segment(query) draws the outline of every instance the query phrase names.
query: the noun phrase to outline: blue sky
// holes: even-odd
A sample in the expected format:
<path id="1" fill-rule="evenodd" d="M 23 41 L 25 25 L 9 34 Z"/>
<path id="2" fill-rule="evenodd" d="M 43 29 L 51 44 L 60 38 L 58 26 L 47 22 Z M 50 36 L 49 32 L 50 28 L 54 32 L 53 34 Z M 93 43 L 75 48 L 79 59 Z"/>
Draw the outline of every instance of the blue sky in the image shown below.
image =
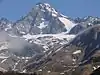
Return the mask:
<path id="1" fill-rule="evenodd" d="M 65 15 L 71 17 L 76 18 L 74 17 L 79 17 L 92 16 L 96 16 L 100 17 L 100 0 L 44 0 L 47 2 L 52 5 L 52 7 L 56 8 L 56 9 Z M 9 19 L 9 20 L 13 20 L 14 21 L 20 19 L 20 17 L 25 15 L 26 14 L 30 11 L 32 7 L 34 7 L 36 3 L 43 1 L 41 0 L 4 0 L 0 1 L 0 17 L 5 17 Z"/>

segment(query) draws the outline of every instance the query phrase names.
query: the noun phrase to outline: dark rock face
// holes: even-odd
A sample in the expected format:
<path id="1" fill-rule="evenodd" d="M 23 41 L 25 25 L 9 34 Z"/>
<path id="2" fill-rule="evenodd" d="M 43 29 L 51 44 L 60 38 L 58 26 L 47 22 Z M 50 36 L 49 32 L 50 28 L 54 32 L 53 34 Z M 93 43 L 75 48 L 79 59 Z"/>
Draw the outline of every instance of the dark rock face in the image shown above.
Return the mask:
<path id="1" fill-rule="evenodd" d="M 0 75 L 37 75 L 35 72 L 30 74 L 26 73 L 20 73 L 12 71 L 5 72 L 1 72 L 0 70 Z"/>
<path id="2" fill-rule="evenodd" d="M 90 75 L 100 75 L 100 67 L 98 68 L 91 73 Z"/>
<path id="3" fill-rule="evenodd" d="M 82 31 L 86 29 L 86 28 L 81 25 L 77 25 L 75 26 L 70 30 L 69 34 L 77 34 Z"/>
<path id="4" fill-rule="evenodd" d="M 84 56 L 82 62 L 90 59 L 94 53 L 98 50 L 100 50 L 100 42 L 99 44 L 100 40 L 100 25 L 95 26 L 91 27 L 77 35 L 75 39 L 72 39 L 74 40 L 69 43 L 72 45 L 74 45 L 78 47 L 82 47 L 83 48 L 85 53 L 84 52 Z"/>

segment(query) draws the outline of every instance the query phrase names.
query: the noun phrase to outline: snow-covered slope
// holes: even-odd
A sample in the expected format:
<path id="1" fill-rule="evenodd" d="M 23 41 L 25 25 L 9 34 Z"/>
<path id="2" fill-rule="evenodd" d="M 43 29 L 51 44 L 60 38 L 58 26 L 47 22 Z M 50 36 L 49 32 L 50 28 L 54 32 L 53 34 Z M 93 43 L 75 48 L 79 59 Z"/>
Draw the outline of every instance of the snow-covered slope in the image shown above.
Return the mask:
<path id="1" fill-rule="evenodd" d="M 72 40 L 75 36 L 76 35 L 67 35 L 63 33 L 59 33 L 61 34 L 46 34 L 32 35 L 28 34 L 23 36 L 23 38 L 24 38 L 30 42 L 31 44 L 33 42 L 37 44 L 42 45 L 45 50 L 44 52 L 45 52 L 52 49 L 57 47 L 58 46 L 63 45 L 67 43 Z"/>
<path id="2" fill-rule="evenodd" d="M 76 24 L 69 20 L 63 17 L 58 17 L 60 21 L 64 24 L 66 28 L 68 33 L 70 32 L 70 31 Z"/>

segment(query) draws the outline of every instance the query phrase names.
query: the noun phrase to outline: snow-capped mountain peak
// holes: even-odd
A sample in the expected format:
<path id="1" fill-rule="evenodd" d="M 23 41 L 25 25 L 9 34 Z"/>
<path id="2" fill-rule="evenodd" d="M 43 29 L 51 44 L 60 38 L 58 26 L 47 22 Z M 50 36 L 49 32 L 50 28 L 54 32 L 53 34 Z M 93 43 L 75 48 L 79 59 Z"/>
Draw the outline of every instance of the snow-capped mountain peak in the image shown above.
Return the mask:
<path id="1" fill-rule="evenodd" d="M 65 26 L 67 30 L 68 33 L 71 29 L 72 28 L 75 26 L 75 23 L 69 20 L 67 16 L 65 16 L 57 11 L 56 9 L 52 8 L 52 6 L 50 4 L 46 3 L 38 3 L 37 6 L 38 6 L 42 9 L 40 10 L 44 10 L 45 11 L 46 10 L 51 13 L 53 17 L 57 17 Z"/>
<path id="2" fill-rule="evenodd" d="M 42 9 L 41 10 L 45 12 L 46 11 L 53 13 L 52 14 L 52 16 L 57 17 L 58 13 L 56 9 L 55 11 L 54 7 L 53 9 L 50 4 L 46 3 L 38 3 L 37 6 L 38 6 Z"/>
<path id="3" fill-rule="evenodd" d="M 74 23 L 65 16 L 52 7 L 50 4 L 46 3 L 39 3 L 32 9 L 33 10 L 26 15 L 26 16 L 19 20 L 15 23 L 14 28 L 15 28 L 14 31 L 16 30 L 18 32 L 14 33 L 17 34 L 15 33 L 22 35 L 29 34 L 33 34 L 31 35 L 36 34 L 53 34 L 65 32 L 69 32 L 72 27 L 75 26 L 75 23 Z"/>

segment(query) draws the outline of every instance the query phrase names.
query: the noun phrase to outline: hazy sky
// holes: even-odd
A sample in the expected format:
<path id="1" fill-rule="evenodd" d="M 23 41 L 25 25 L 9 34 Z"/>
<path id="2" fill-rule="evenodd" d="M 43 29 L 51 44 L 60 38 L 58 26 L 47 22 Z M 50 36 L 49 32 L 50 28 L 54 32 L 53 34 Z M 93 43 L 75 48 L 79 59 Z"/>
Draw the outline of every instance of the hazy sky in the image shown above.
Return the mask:
<path id="1" fill-rule="evenodd" d="M 56 9 L 65 15 L 71 17 L 79 17 L 92 16 L 96 16 L 100 17 L 100 0 L 44 0 L 47 2 L 52 5 L 52 7 L 56 8 Z M 5 17 L 9 19 L 10 20 L 15 20 L 13 21 L 17 20 L 22 16 L 23 16 L 31 10 L 31 8 L 35 6 L 35 4 L 43 0 L 2 0 L 2 1 L 0 0 L 0 17 Z"/>

